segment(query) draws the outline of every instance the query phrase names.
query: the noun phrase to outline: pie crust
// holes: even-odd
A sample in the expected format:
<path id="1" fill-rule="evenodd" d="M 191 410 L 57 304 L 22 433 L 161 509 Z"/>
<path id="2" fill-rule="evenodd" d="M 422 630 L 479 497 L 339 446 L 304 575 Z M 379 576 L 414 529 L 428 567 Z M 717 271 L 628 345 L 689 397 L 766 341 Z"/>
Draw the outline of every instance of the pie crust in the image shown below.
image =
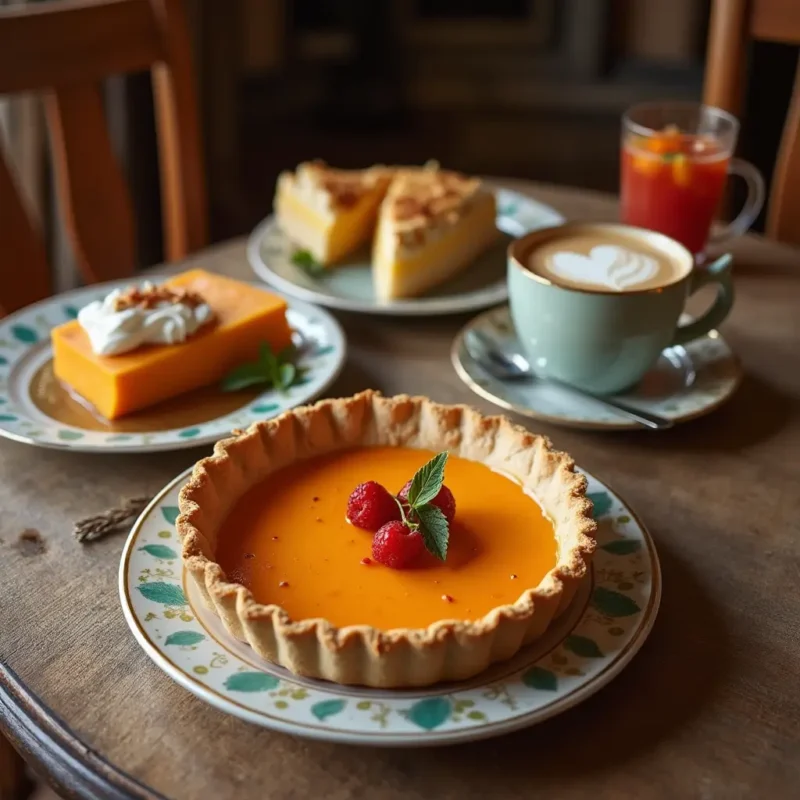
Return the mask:
<path id="1" fill-rule="evenodd" d="M 566 609 L 589 570 L 596 528 L 584 477 L 574 471 L 574 462 L 568 455 L 554 450 L 547 438 L 532 433 L 500 416 L 487 417 L 466 406 L 437 404 L 424 397 L 384 397 L 372 390 L 351 397 L 321 401 L 313 405 L 297 408 L 217 443 L 213 455 L 198 462 L 180 494 L 177 528 L 182 542 L 182 560 L 209 608 L 217 614 L 230 634 L 249 644 L 259 655 L 297 674 L 336 682 L 384 688 L 418 686 L 472 677 L 494 663 L 512 658 L 522 646 L 540 637 L 555 618 Z M 425 628 L 382 631 L 369 626 L 335 627 L 324 619 L 292 620 L 281 606 L 259 604 L 245 586 L 229 581 L 215 559 L 216 534 L 235 503 L 249 488 L 290 463 L 342 449 L 377 445 L 402 446 L 448 452 L 481 463 L 514 477 L 533 493 L 554 524 L 558 548 L 557 563 L 538 585 L 525 589 L 514 604 L 497 607 L 478 620 L 468 622 L 442 619 Z"/>

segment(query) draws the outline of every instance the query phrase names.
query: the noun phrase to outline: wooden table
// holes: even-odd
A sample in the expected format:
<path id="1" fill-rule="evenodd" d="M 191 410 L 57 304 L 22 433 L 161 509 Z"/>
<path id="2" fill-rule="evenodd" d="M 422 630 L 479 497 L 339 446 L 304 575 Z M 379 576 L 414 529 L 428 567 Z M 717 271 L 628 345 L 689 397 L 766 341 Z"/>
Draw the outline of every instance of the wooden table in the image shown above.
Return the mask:
<path id="1" fill-rule="evenodd" d="M 183 690 L 151 663 L 126 628 L 117 596 L 117 571 L 123 535 L 81 547 L 70 534 L 72 520 L 117 504 L 119 498 L 154 492 L 205 452 L 193 451 L 145 456 L 102 456 L 40 450 L 2 440 L 0 452 L 0 725 L 34 765 L 79 797 L 260 798 L 530 798 L 790 798 L 800 791 L 800 366 L 800 252 L 750 236 L 735 244 L 738 303 L 723 332 L 742 359 L 747 378 L 733 399 L 714 415 L 663 433 L 589 434 L 535 424 L 585 467 L 620 490 L 645 519 L 655 537 L 663 564 L 664 604 L 650 640 L 622 676 L 583 705 L 537 727 L 496 740 L 442 749 L 385 751 L 306 741 L 254 727 L 218 712 Z M 347 367 L 331 393 L 344 395 L 369 386 L 388 393 L 423 393 L 444 402 L 466 402 L 493 411 L 459 382 L 448 361 L 450 341 L 465 318 L 387 319 L 340 315 L 351 346 Z M 602 195 L 516 183 L 572 218 L 614 218 L 615 202 Z M 241 278 L 249 275 L 242 240 L 205 252 L 198 263 Z M 41 533 L 42 549 L 18 538 L 28 528 Z"/>

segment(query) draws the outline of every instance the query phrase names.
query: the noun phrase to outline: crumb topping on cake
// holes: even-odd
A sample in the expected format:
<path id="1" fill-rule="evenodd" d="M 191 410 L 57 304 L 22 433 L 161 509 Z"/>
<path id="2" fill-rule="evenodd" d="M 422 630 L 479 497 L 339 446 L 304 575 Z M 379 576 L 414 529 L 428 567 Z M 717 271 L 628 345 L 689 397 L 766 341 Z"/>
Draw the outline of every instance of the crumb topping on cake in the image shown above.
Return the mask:
<path id="1" fill-rule="evenodd" d="M 441 170 L 436 165 L 416 170 L 401 170 L 391 185 L 384 206 L 384 213 L 392 221 L 394 232 L 400 245 L 406 248 L 421 246 L 441 228 L 455 226 L 470 208 L 474 198 L 484 191 L 480 179 L 468 177 L 458 172 Z"/>
<path id="2" fill-rule="evenodd" d="M 278 189 L 291 192 L 308 205 L 320 211 L 329 212 L 351 208 L 357 204 L 364 195 L 388 184 L 395 171 L 391 168 L 379 165 L 363 170 L 348 170 L 331 168 L 324 161 L 316 160 L 299 164 L 295 172 L 283 172 L 278 178 Z"/>

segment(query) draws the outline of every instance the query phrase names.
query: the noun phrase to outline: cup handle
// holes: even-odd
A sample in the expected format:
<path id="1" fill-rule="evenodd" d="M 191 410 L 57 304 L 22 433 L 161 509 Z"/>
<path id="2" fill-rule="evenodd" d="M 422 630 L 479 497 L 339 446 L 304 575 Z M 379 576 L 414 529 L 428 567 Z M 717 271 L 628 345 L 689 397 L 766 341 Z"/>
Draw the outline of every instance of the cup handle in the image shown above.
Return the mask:
<path id="1" fill-rule="evenodd" d="M 763 207 L 765 199 L 765 182 L 759 170 L 752 163 L 734 157 L 729 164 L 729 174 L 737 175 L 745 180 L 747 187 L 747 195 L 743 208 L 735 218 L 720 230 L 709 237 L 709 245 L 717 245 L 731 238 L 742 235 L 748 231 Z"/>
<path id="2" fill-rule="evenodd" d="M 690 296 L 708 283 L 718 283 L 718 290 L 716 298 L 711 307 L 698 319 L 686 325 L 677 327 L 671 346 L 683 344 L 705 335 L 722 323 L 732 308 L 734 300 L 734 290 L 730 270 L 733 257 L 729 254 L 724 254 L 705 267 L 696 267 L 691 278 Z"/>

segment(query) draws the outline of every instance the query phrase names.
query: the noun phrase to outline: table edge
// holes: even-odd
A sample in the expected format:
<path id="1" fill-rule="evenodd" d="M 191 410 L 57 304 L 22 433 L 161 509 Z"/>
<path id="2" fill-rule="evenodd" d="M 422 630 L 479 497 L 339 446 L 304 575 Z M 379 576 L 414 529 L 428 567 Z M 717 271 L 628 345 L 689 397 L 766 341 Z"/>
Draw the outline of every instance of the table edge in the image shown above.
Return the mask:
<path id="1" fill-rule="evenodd" d="M 28 764 L 57 790 L 70 797 L 85 798 L 89 800 L 167 800 L 162 796 L 131 777 L 85 745 L 72 730 L 28 688 L 10 666 L 0 659 L 0 730 Z"/>

